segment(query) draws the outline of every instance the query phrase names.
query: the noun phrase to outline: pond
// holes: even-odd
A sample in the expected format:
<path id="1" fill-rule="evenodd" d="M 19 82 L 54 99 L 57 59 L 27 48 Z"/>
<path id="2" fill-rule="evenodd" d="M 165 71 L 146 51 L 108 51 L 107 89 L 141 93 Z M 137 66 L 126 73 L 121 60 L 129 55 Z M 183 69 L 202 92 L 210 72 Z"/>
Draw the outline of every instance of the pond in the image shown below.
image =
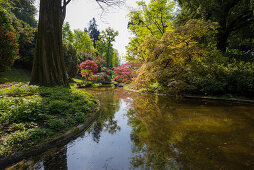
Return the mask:
<path id="1" fill-rule="evenodd" d="M 254 169 L 254 106 L 245 104 L 216 101 L 171 98 L 166 96 L 159 96 L 148 94 L 142 94 L 129 92 L 121 88 L 112 89 L 109 85 L 108 87 L 95 88 L 86 90 L 97 96 L 103 108 L 101 115 L 99 118 L 89 129 L 74 140 L 69 142 L 67 145 L 52 149 L 50 151 L 22 161 L 9 168 L 46 169 L 92 170 L 105 169 L 194 169 Z"/>

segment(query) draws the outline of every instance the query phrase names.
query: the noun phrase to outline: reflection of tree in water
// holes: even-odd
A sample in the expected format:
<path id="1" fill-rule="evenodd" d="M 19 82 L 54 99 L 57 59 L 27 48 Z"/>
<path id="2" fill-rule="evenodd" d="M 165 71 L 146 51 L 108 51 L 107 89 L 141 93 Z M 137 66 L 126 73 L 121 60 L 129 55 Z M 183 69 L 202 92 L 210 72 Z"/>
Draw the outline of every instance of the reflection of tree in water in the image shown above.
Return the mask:
<path id="1" fill-rule="evenodd" d="M 129 110 L 127 114 L 128 118 L 128 123 L 133 129 L 130 137 L 133 142 L 132 151 L 134 155 L 131 159 L 132 168 L 151 169 L 208 169 L 218 169 L 222 168 L 227 169 L 254 169 L 254 155 L 250 152 L 254 147 L 253 141 L 248 136 L 254 136 L 253 122 L 248 119 L 243 119 L 245 114 L 249 116 L 249 111 L 237 110 L 231 107 L 203 106 L 188 103 L 180 104 L 163 97 L 137 94 L 133 96 L 133 110 Z"/>
<path id="2" fill-rule="evenodd" d="M 67 150 L 66 146 L 65 146 L 61 148 L 53 149 L 53 150 L 48 152 L 46 156 L 44 157 L 43 161 L 43 165 L 45 170 L 66 170 L 68 169 L 67 162 Z"/>
<path id="3" fill-rule="evenodd" d="M 96 96 L 99 100 L 102 108 L 102 110 L 101 114 L 98 119 L 94 124 L 92 128 L 90 129 L 89 133 L 91 133 L 93 137 L 93 140 L 98 143 L 100 139 L 100 135 L 103 130 L 108 132 L 112 134 L 117 133 L 115 132 L 120 131 L 120 126 L 118 126 L 117 122 L 115 119 L 115 114 L 118 110 L 119 112 L 120 104 L 120 99 L 117 97 L 116 96 L 115 90 L 110 89 L 112 88 L 105 87 L 107 88 L 103 88 L 93 89 L 91 92 L 96 95 Z"/>

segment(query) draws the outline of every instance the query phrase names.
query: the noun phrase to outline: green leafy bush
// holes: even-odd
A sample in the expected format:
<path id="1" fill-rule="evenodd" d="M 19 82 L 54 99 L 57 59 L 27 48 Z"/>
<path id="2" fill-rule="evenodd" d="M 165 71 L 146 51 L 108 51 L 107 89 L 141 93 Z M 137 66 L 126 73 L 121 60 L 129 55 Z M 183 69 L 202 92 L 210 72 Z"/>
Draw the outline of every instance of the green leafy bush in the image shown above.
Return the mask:
<path id="1" fill-rule="evenodd" d="M 53 88 L 31 86 L 19 84 L 4 89 L 0 89 L 0 129 L 3 135 L 0 135 L 0 141 L 4 143 L 0 147 L 0 156 L 10 154 L 14 152 L 19 151 L 34 145 L 38 144 L 38 142 L 45 141 L 53 135 L 56 136 L 62 133 L 65 129 L 70 128 L 84 122 L 89 117 L 90 113 L 94 111 L 95 107 L 98 103 L 94 96 L 84 91 L 72 88 L 57 87 Z"/>
<path id="2" fill-rule="evenodd" d="M 101 83 L 105 82 L 104 76 L 102 75 L 94 75 L 90 77 L 87 79 L 95 83 Z"/>
<path id="3" fill-rule="evenodd" d="M 36 93 L 37 93 L 38 87 L 36 86 L 30 86 L 22 84 L 16 84 L 18 85 L 14 85 L 8 88 L 1 90 L 1 93 L 0 94 L 8 96 L 19 97 L 28 95 L 32 95 Z"/>
<path id="4" fill-rule="evenodd" d="M 60 100 L 53 100 L 52 102 L 51 100 L 47 106 L 47 113 L 50 114 L 66 114 L 68 111 L 71 105 L 68 102 Z"/>
<path id="5" fill-rule="evenodd" d="M 254 73 L 254 63 L 240 61 L 235 61 L 227 57 L 222 53 L 216 49 L 216 41 L 217 24 L 200 20 L 189 20 L 185 25 L 179 27 L 174 31 L 170 33 L 165 33 L 160 40 L 152 36 L 148 36 L 144 42 L 139 48 L 139 54 L 145 61 L 141 68 L 138 71 L 138 77 L 132 82 L 132 87 L 141 90 L 174 94 L 222 95 L 227 94 L 242 96 L 253 97 L 254 89 L 253 87 L 254 81 L 253 77 Z"/>
<path id="6" fill-rule="evenodd" d="M 105 82 L 109 83 L 110 81 L 111 83 L 111 78 L 107 73 L 103 72 L 95 74 L 98 75 L 100 75 L 104 77 Z M 104 82 L 103 81 L 103 83 L 104 83 Z"/>
<path id="7" fill-rule="evenodd" d="M 64 60 L 66 67 L 66 68 L 68 75 L 69 78 L 74 78 L 78 73 L 78 65 L 77 52 L 75 48 L 72 44 L 64 42 L 63 48 L 64 54 Z"/>
<path id="8" fill-rule="evenodd" d="M 81 113 L 77 113 L 75 117 L 75 120 L 80 123 L 84 122 L 85 118 L 84 114 Z"/>
<path id="9" fill-rule="evenodd" d="M 48 120 L 47 124 L 49 127 L 49 128 L 54 130 L 59 131 L 65 127 L 65 125 L 63 121 L 64 120 L 54 119 L 50 119 L 52 120 Z"/>
<path id="10" fill-rule="evenodd" d="M 30 135 L 30 139 L 34 140 L 39 139 L 46 136 L 52 135 L 53 133 L 51 130 L 47 129 L 41 129 L 35 128 L 29 131 Z"/>
<path id="11" fill-rule="evenodd" d="M 16 16 L 11 16 L 8 12 L 1 7 L 0 8 L 0 72 L 3 72 L 10 68 L 18 57 L 19 49 L 18 38 L 19 40 L 19 35 L 15 29 L 14 26 L 16 24 L 17 20 L 15 17 Z"/>

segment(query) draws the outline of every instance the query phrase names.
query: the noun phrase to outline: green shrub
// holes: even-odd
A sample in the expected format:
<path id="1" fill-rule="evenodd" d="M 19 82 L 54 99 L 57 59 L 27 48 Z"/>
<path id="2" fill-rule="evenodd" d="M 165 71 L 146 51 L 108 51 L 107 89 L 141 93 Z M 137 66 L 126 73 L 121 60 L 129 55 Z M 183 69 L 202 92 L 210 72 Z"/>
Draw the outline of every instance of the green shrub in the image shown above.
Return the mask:
<path id="1" fill-rule="evenodd" d="M 1 7 L 0 8 L 0 72 L 3 72 L 10 68 L 13 64 L 16 59 L 18 58 L 19 48 L 18 49 L 19 44 L 18 43 L 19 35 L 15 29 L 14 26 L 15 22 L 17 22 L 17 20 L 15 16 L 11 16 L 8 12 Z"/>
<path id="2" fill-rule="evenodd" d="M 102 73 L 98 73 L 95 75 L 100 75 L 104 77 L 105 82 L 101 82 L 104 83 L 106 82 L 107 83 L 111 82 L 111 77 L 104 72 L 100 72 Z"/>
<path id="3" fill-rule="evenodd" d="M 0 139 L 1 143 L 3 140 L 3 145 L 0 145 L 0 156 L 7 155 L 24 149 L 37 144 L 40 140 L 44 142 L 52 135 L 59 135 L 67 127 L 71 128 L 79 123 L 84 122 L 86 117 L 89 117 L 89 113 L 94 110 L 97 103 L 97 101 L 94 96 L 82 90 L 71 88 L 70 89 L 61 87 L 51 88 L 33 86 L 17 85 L 0 90 L 1 97 L 0 100 L 0 122 L 1 132 Z"/>
<path id="4" fill-rule="evenodd" d="M 84 114 L 82 113 L 77 113 L 75 117 L 75 120 L 80 123 L 84 122 L 85 118 Z"/>
<path id="5" fill-rule="evenodd" d="M 72 127 L 76 122 L 73 118 L 69 116 L 70 117 L 67 117 L 66 121 L 65 119 L 65 124 L 70 127 Z"/>
<path id="6" fill-rule="evenodd" d="M 60 100 L 53 100 L 52 102 L 51 100 L 47 106 L 47 113 L 50 114 L 66 114 L 68 111 L 71 105 L 68 102 Z"/>
<path id="7" fill-rule="evenodd" d="M 96 83 L 101 83 L 105 82 L 104 76 L 102 75 L 94 75 L 90 77 L 89 76 L 88 80 L 93 82 Z"/>
<path id="8" fill-rule="evenodd" d="M 41 129 L 35 128 L 29 131 L 30 139 L 34 140 L 42 138 L 42 137 L 52 135 L 53 132 L 48 129 Z"/>
<path id="9" fill-rule="evenodd" d="M 19 145 L 24 142 L 28 140 L 30 138 L 30 134 L 29 131 L 16 131 L 12 133 L 11 134 L 5 142 L 4 145 L 10 146 L 11 145 Z"/>
<path id="10" fill-rule="evenodd" d="M 54 119 L 50 119 L 52 120 L 48 120 L 47 124 L 51 130 L 52 129 L 58 131 L 62 130 L 65 126 L 64 122 L 62 121 L 64 120 Z"/>
<path id="11" fill-rule="evenodd" d="M 8 98 L 4 98 L 0 100 L 0 110 L 2 110 L 0 117 L 0 123 L 3 124 L 7 124 L 16 122 L 17 123 L 25 121 L 32 121 L 37 120 L 40 118 L 41 108 L 41 103 L 39 98 L 22 99 Z M 2 104 L 6 102 L 8 104 L 2 105 Z"/>
<path id="12" fill-rule="evenodd" d="M 13 96 L 18 97 L 28 95 L 32 95 L 37 93 L 38 87 L 39 86 L 30 86 L 22 84 L 16 84 L 18 85 L 14 85 L 8 88 L 2 89 L 0 89 L 0 94 L 8 96 Z"/>
<path id="13" fill-rule="evenodd" d="M 77 75 L 78 71 L 78 65 L 77 52 L 75 48 L 72 44 L 66 42 L 65 41 L 63 45 L 64 57 L 64 61 L 66 66 L 66 70 L 68 74 L 68 76 L 69 78 L 73 78 Z"/>

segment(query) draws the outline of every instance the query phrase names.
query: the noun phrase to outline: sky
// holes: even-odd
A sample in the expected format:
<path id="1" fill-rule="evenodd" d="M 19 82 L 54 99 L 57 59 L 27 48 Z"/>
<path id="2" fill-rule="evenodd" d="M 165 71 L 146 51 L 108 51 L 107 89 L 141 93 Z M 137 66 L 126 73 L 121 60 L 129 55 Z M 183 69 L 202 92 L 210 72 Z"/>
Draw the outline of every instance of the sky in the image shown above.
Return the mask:
<path id="1" fill-rule="evenodd" d="M 95 18 L 97 22 L 98 28 L 100 31 L 104 30 L 109 27 L 113 28 L 114 30 L 119 32 L 119 34 L 116 38 L 116 40 L 113 45 L 114 45 L 114 48 L 118 50 L 120 56 L 123 57 L 126 53 L 125 46 L 127 46 L 129 41 L 129 39 L 132 35 L 130 31 L 128 31 L 127 26 L 129 20 L 128 19 L 127 15 L 129 12 L 131 8 L 136 8 L 136 0 L 126 0 L 126 4 L 120 7 L 121 8 L 116 7 L 108 9 L 109 12 L 103 13 L 102 9 L 100 7 L 96 2 L 95 0 L 73 0 L 68 4 L 67 8 L 67 12 L 65 22 L 69 22 L 71 29 L 79 29 L 84 30 L 85 27 L 88 27 L 89 22 L 93 17 Z M 36 5 L 37 3 L 37 8 L 40 0 L 37 0 Z M 145 2 L 149 2 L 151 0 L 145 0 Z"/>

